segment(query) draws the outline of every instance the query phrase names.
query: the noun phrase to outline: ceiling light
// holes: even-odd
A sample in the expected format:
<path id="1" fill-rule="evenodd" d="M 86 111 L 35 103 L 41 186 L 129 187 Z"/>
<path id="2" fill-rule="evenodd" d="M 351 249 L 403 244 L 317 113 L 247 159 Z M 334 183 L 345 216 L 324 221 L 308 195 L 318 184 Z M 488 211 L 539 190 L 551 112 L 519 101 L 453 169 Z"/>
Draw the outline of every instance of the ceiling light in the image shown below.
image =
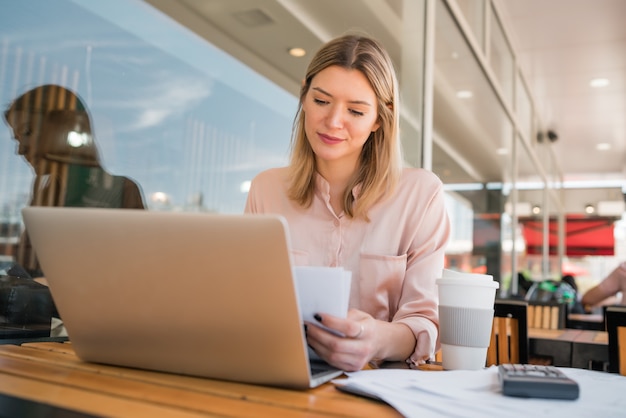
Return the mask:
<path id="1" fill-rule="evenodd" d="M 597 79 L 592 79 L 590 82 L 590 86 L 596 88 L 604 87 L 606 86 L 610 83 L 608 79 L 604 78 L 595 78 Z"/>
<path id="2" fill-rule="evenodd" d="M 596 145 L 596 149 L 600 151 L 604 151 L 612 149 L 611 148 L 611 144 L 607 143 L 599 143 Z"/>
<path id="3" fill-rule="evenodd" d="M 306 50 L 302 48 L 296 47 L 288 49 L 288 53 L 292 56 L 297 57 L 302 57 L 306 54 Z"/>
<path id="4" fill-rule="evenodd" d="M 458 98 L 465 99 L 471 98 L 473 95 L 473 93 L 471 91 L 467 90 L 461 90 L 457 91 L 456 95 Z"/>
<path id="5" fill-rule="evenodd" d="M 595 213 L 595 209 L 594 205 L 590 204 L 587 204 L 585 207 L 585 213 L 590 214 L 591 214 Z"/>
<path id="6" fill-rule="evenodd" d="M 537 215 L 541 214 L 541 206 L 539 205 L 533 205 L 531 210 L 533 215 Z"/>

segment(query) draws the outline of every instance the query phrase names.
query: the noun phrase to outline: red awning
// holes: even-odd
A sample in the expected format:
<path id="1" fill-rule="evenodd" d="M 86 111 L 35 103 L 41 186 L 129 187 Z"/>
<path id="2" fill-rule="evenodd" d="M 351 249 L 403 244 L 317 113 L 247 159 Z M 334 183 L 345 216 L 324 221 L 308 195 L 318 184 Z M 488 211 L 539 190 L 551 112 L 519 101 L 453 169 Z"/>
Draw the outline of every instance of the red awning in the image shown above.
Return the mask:
<path id="1" fill-rule="evenodd" d="M 605 256 L 613 256 L 615 251 L 614 226 L 615 218 L 601 217 L 588 218 L 570 215 L 565 219 L 565 255 L 570 256 L 600 255 Z M 523 225 L 523 234 L 526 244 L 528 254 L 541 254 L 543 242 L 543 224 L 540 219 L 532 218 L 519 219 Z M 558 223 L 556 219 L 551 219 L 548 230 L 549 236 L 549 255 L 556 255 L 558 244 Z"/>

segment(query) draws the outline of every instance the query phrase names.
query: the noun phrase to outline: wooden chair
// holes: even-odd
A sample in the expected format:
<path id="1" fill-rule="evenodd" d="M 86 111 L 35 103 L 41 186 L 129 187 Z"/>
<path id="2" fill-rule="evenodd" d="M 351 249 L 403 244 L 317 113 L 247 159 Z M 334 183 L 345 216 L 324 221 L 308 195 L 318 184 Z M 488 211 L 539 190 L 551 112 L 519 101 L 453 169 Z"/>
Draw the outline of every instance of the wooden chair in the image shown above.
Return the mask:
<path id="1" fill-rule="evenodd" d="M 626 306 L 611 306 L 606 309 L 605 314 L 609 345 L 609 362 L 608 371 L 626 376 Z"/>
<path id="2" fill-rule="evenodd" d="M 487 351 L 487 366 L 495 365 L 505 363 L 528 363 L 529 355 L 528 322 L 528 305 L 527 301 L 498 299 L 494 305 L 494 318 L 490 344 Z"/>
<path id="3" fill-rule="evenodd" d="M 532 328 L 551 329 L 563 329 L 566 327 L 568 311 L 568 307 L 566 303 L 550 302 L 528 301 L 528 327 Z"/>

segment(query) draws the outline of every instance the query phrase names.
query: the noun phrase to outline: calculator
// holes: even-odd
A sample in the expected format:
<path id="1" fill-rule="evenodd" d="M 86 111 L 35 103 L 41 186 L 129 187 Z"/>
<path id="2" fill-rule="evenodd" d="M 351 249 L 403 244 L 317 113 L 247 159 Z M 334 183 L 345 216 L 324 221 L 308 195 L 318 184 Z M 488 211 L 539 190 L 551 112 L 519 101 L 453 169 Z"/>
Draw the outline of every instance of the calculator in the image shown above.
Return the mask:
<path id="1" fill-rule="evenodd" d="M 570 378 L 561 370 L 554 366 L 544 365 L 516 364 L 502 364 L 498 366 L 498 372 L 503 394 L 509 396 L 531 398 L 541 398 L 574 400 L 579 397 L 579 386 L 576 381 Z"/>

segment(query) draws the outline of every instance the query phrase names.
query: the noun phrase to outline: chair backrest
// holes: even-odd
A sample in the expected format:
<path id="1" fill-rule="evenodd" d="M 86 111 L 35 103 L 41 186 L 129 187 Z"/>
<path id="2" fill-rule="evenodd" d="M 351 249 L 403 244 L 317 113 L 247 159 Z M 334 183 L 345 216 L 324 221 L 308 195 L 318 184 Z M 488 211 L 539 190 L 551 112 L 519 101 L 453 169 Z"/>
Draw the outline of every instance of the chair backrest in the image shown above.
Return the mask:
<path id="1" fill-rule="evenodd" d="M 606 309 L 605 314 L 609 345 L 609 363 L 608 370 L 626 376 L 626 306 L 611 306 Z"/>
<path id="2" fill-rule="evenodd" d="M 496 299 L 494 306 L 494 318 L 491 337 L 491 341 L 487 353 L 487 360 L 486 365 L 488 366 L 506 363 L 528 363 L 529 353 L 528 324 L 528 301 Z"/>
<path id="3" fill-rule="evenodd" d="M 552 302 L 528 301 L 528 327 L 532 328 L 551 329 L 563 329 L 566 327 L 568 311 L 568 305 L 565 303 Z"/>

